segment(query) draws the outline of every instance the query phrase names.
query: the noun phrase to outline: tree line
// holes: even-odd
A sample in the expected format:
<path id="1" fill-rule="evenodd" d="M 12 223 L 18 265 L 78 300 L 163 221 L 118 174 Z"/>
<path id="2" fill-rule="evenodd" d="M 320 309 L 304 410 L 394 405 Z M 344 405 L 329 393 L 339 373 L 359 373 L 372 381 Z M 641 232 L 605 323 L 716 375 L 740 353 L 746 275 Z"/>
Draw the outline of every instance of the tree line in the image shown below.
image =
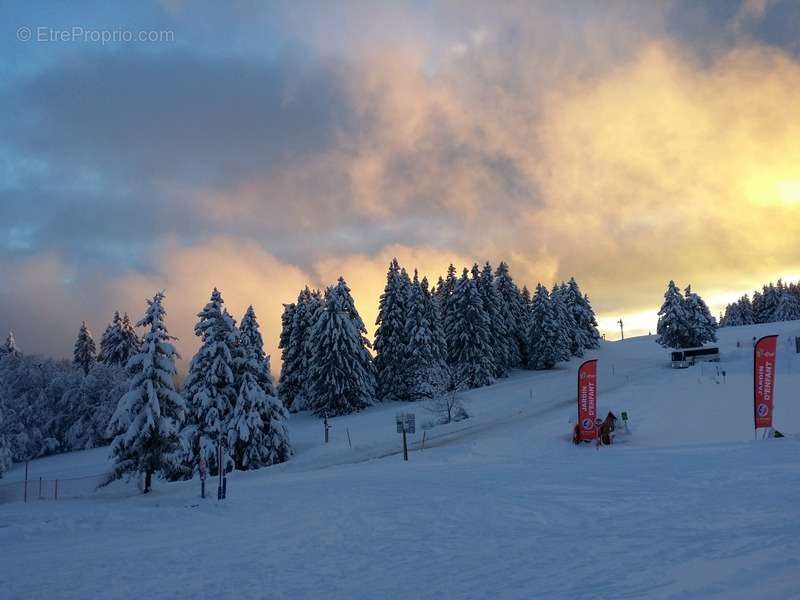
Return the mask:
<path id="1" fill-rule="evenodd" d="M 305 287 L 294 302 L 284 305 L 280 343 L 282 366 L 278 394 L 287 409 L 293 412 L 311 410 L 320 417 L 351 413 L 381 401 L 416 401 L 430 399 L 449 390 L 487 386 L 516 368 L 548 369 L 599 344 L 597 322 L 587 295 L 583 294 L 574 278 L 553 286 L 552 291 L 538 283 L 533 295 L 516 285 L 504 261 L 494 270 L 489 262 L 463 269 L 459 277 L 453 264 L 432 288 L 426 277 L 420 278 L 416 268 L 412 276 L 394 258 L 389 264 L 384 291 L 380 297 L 373 347 L 366 335 L 366 329 L 343 277 L 323 292 Z"/>
<path id="2" fill-rule="evenodd" d="M 288 460 L 293 453 L 286 426 L 289 411 L 310 410 L 321 417 L 348 414 L 382 401 L 416 401 L 432 399 L 449 391 L 486 386 L 517 368 L 547 369 L 597 346 L 600 337 L 591 303 L 573 278 L 549 289 L 538 283 L 532 296 L 525 286 L 520 291 L 503 261 L 495 271 L 489 263 L 458 272 L 452 264 L 433 287 L 415 271 L 411 277 L 395 258 L 389 265 L 385 288 L 380 298 L 373 349 L 349 287 L 343 277 L 323 292 L 304 288 L 294 303 L 284 305 L 279 346 L 283 364 L 277 389 L 252 305 L 238 324 L 226 309 L 221 293 L 214 289 L 193 330 L 201 342 L 181 388 L 176 382 L 176 361 L 180 359 L 167 328 L 163 291 L 148 299 L 144 316 L 136 323 L 116 312 L 97 345 L 84 321 L 79 329 L 71 362 L 21 353 L 12 333 L 0 349 L 0 475 L 10 464 L 49 454 L 110 444 L 114 466 L 110 480 L 135 474 L 144 474 L 147 492 L 156 473 L 173 480 L 191 478 L 199 469 L 208 472 L 254 469 Z M 217 464 L 221 445 L 223 464 Z"/>
<path id="3" fill-rule="evenodd" d="M 720 319 L 720 327 L 726 327 L 795 320 L 800 319 L 800 286 L 796 283 L 784 284 L 782 280 L 778 279 L 777 284 L 770 283 L 762 286 L 762 290 L 753 292 L 752 299 L 745 293 L 740 299 L 727 305 L 723 314 Z"/>

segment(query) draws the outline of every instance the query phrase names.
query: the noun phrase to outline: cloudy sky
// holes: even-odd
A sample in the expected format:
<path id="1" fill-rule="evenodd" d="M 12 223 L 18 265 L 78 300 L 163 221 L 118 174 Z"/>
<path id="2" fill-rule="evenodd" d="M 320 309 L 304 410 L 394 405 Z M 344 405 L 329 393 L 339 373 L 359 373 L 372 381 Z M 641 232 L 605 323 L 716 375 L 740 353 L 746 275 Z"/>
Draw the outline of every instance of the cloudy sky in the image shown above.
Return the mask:
<path id="1" fill-rule="evenodd" d="M 14 329 L 22 349 L 66 357 L 83 318 L 98 336 L 116 308 L 140 316 L 146 296 L 166 288 L 168 323 L 188 356 L 196 346 L 191 330 L 197 313 L 216 284 L 236 317 L 252 302 L 274 356 L 281 308 L 305 284 L 324 286 L 342 273 L 351 284 L 365 321 L 372 321 L 390 257 L 435 278 L 450 264 L 507 260 L 517 281 L 531 285 L 577 276 L 611 338 L 620 315 L 631 333 L 652 328 L 667 280 L 693 285 L 715 308 L 770 278 L 800 279 L 800 4 L 792 0 L 497 2 L 173 2 L 4 2 L 0 13 L 0 330 Z"/>

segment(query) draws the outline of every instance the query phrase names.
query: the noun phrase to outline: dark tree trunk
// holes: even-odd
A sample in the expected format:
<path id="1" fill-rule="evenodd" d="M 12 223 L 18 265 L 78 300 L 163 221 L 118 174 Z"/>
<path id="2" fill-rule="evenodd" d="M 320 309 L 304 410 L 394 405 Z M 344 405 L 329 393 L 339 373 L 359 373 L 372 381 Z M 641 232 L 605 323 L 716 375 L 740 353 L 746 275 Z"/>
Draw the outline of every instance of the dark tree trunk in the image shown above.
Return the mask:
<path id="1" fill-rule="evenodd" d="M 144 492 L 145 494 L 150 492 L 151 490 L 152 470 L 148 469 L 146 472 L 145 477 Z"/>

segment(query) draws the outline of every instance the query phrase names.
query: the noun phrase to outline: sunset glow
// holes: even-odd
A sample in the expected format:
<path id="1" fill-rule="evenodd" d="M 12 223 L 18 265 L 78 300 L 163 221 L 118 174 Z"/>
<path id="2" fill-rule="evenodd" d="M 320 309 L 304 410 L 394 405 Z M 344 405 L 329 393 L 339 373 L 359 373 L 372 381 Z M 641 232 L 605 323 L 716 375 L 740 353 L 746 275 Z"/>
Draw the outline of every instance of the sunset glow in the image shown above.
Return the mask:
<path id="1" fill-rule="evenodd" d="M 496 10 L 483 3 L 397 4 L 348 2 L 337 18 L 314 3 L 196 7 L 190 2 L 166 2 L 121 13 L 85 13 L 85 27 L 126 26 L 146 22 L 175 33 L 172 42 L 128 43 L 5 41 L 6 63 L 0 101 L 4 113 L 0 149 L 2 174 L 0 275 L 15 283 L 0 294 L 0 330 L 14 329 L 22 346 L 65 355 L 81 319 L 100 331 L 116 308 L 137 315 L 154 289 L 167 289 L 173 329 L 191 354 L 194 316 L 216 284 L 237 317 L 252 302 L 264 324 L 268 348 L 275 356 L 281 304 L 293 300 L 302 285 L 325 286 L 344 274 L 370 327 L 388 263 L 393 256 L 435 280 L 448 266 L 507 260 L 519 284 L 553 283 L 574 275 L 589 294 L 608 339 L 616 339 L 621 316 L 635 335 L 653 330 L 666 281 L 694 285 L 717 315 L 725 302 L 785 273 L 800 273 L 796 241 L 800 235 L 800 58 L 780 25 L 795 18 L 791 3 L 725 3 L 725 9 L 690 3 L 505 3 Z M 4 11 L 10 27 L 52 25 L 60 16 Z"/>

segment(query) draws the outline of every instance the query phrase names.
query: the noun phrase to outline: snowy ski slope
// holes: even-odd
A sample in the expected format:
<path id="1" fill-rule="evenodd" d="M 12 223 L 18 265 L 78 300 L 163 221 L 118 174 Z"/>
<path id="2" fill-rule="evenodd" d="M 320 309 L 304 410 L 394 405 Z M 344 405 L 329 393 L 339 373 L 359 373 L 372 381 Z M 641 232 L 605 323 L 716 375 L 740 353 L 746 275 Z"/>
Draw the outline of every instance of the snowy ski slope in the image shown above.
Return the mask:
<path id="1" fill-rule="evenodd" d="M 463 394 L 471 419 L 427 431 L 425 451 L 419 451 L 423 422 L 432 418 L 421 406 L 391 404 L 332 421 L 331 443 L 325 446 L 321 421 L 309 415 L 294 415 L 289 426 L 297 455 L 288 463 L 257 472 L 232 474 L 227 501 L 199 500 L 199 482 L 157 483 L 155 492 L 145 498 L 123 482 L 81 499 L 0 505 L 0 598 L 320 598 L 800 598 L 800 355 L 794 354 L 794 335 L 800 335 L 800 321 L 720 330 L 721 364 L 680 370 L 669 369 L 668 353 L 646 337 L 605 344 L 586 358 L 599 358 L 599 407 L 629 412 L 632 432 L 613 448 L 576 447 L 569 443 L 575 404 L 575 376 L 579 359 L 551 372 L 519 372 L 493 386 Z M 780 333 L 774 423 L 788 438 L 754 441 L 752 425 L 752 337 Z M 41 459 L 30 464 L 30 478 L 90 475 L 107 469 L 106 448 Z M 401 437 L 395 433 L 394 414 L 400 411 L 415 411 L 418 425 L 409 463 L 402 462 Z M 2 482 L 20 480 L 24 472 L 18 466 Z"/>

